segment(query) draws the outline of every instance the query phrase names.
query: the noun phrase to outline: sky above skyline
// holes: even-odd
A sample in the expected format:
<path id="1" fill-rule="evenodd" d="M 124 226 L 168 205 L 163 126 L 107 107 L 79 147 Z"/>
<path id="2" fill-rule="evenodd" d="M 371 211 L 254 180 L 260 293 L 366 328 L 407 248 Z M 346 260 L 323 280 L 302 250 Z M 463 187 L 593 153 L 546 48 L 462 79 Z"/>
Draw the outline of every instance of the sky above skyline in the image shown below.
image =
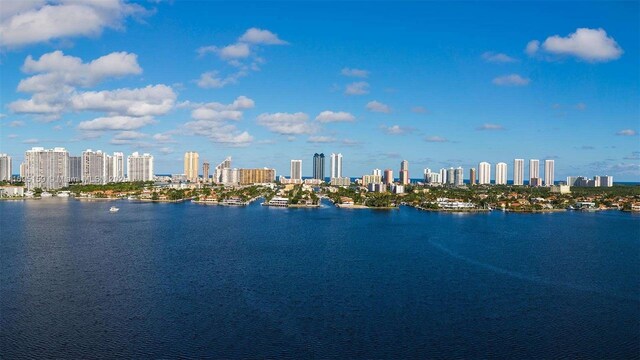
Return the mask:
<path id="1" fill-rule="evenodd" d="M 465 167 L 465 175 L 481 161 L 508 163 L 508 179 L 512 179 L 513 158 L 555 159 L 556 181 L 568 176 L 613 175 L 616 181 L 640 181 L 640 2 L 450 2 L 346 2 L 227 3 L 200 1 L 146 2 L 104 1 L 1 1 L 0 6 L 0 151 L 14 157 L 14 174 L 26 150 L 34 146 L 65 147 L 75 156 L 86 149 L 153 153 L 157 173 L 181 173 L 184 151 L 196 151 L 213 165 L 232 155 L 234 167 L 274 167 L 278 174 L 288 175 L 290 159 L 303 159 L 303 176 L 312 174 L 312 155 L 317 152 L 344 154 L 344 175 L 356 177 L 377 168 L 398 170 L 402 159 L 408 160 L 411 178 L 419 178 L 424 168 Z"/>

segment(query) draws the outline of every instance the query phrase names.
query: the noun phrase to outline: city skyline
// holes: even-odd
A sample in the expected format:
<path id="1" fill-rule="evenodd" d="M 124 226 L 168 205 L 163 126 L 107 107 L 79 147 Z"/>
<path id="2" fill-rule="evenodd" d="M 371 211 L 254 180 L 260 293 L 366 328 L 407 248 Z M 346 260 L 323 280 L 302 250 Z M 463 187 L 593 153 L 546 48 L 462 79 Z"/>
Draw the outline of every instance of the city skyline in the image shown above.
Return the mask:
<path id="1" fill-rule="evenodd" d="M 12 174 L 18 174 L 26 149 L 35 146 L 47 148 L 64 147 L 74 156 L 91 147 L 107 153 L 154 153 L 156 173 L 177 173 L 185 151 L 196 151 L 202 159 L 221 159 L 230 155 L 246 168 L 272 167 L 285 175 L 291 158 L 303 158 L 302 176 L 313 176 L 309 154 L 335 152 L 345 155 L 344 176 L 358 177 L 374 168 L 398 170 L 397 164 L 404 159 L 411 163 L 415 180 L 423 168 L 476 168 L 479 162 L 507 163 L 511 180 L 513 158 L 558 160 L 555 180 L 582 174 L 608 174 L 620 181 L 640 181 L 640 149 L 638 145 L 639 32 L 636 26 L 639 3 L 585 3 L 575 9 L 572 4 L 484 3 L 457 8 L 440 3 L 368 4 L 368 20 L 354 20 L 362 4 L 340 3 L 341 15 L 321 3 L 291 4 L 287 9 L 260 4 L 251 16 L 242 14 L 242 4 L 194 2 L 132 4 L 114 1 L 118 9 L 114 14 L 91 4 L 82 5 L 105 21 L 92 28 L 71 27 L 67 32 L 36 32 L 44 8 L 36 3 L 3 8 L 3 36 L 0 40 L 3 97 L 0 112 L 0 152 L 12 155 Z M 35 27 L 12 31 L 10 21 L 30 16 Z M 546 14 L 544 23 L 531 16 L 524 19 L 507 16 L 513 13 Z M 63 3 L 50 4 L 61 18 L 68 10 Z M 500 21 L 488 24 L 481 19 L 491 11 Z M 336 20 L 331 30 L 323 26 L 327 19 Z M 171 46 L 148 46 L 160 40 Z M 199 31 L 186 32 L 192 22 Z M 336 21 L 353 14 L 349 22 Z M 221 14 L 236 13 L 232 19 Z M 562 16 L 570 9 L 573 17 Z M 444 26 L 453 30 L 442 34 Z"/>

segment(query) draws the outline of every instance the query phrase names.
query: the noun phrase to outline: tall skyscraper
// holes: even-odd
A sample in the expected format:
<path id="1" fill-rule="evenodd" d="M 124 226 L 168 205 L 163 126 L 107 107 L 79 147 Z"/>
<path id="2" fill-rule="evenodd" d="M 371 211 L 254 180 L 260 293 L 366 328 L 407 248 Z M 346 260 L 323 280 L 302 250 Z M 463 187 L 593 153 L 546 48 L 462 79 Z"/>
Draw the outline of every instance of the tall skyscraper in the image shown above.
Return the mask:
<path id="1" fill-rule="evenodd" d="M 69 164 L 69 155 L 67 150 L 63 148 L 45 149 L 41 147 L 35 147 L 25 152 L 25 180 L 28 191 L 36 188 L 40 188 L 44 190 L 57 189 L 68 186 Z"/>
<path id="2" fill-rule="evenodd" d="M 463 168 L 461 167 L 459 167 L 455 169 L 454 174 L 454 185 L 457 186 L 461 186 L 464 184 L 463 173 Z"/>
<path id="3" fill-rule="evenodd" d="M 81 179 L 83 184 L 106 184 L 106 179 L 105 172 L 106 154 L 99 150 L 95 151 L 88 149 L 82 153 L 82 170 Z"/>
<path id="4" fill-rule="evenodd" d="M 125 181 L 125 165 L 124 154 L 121 152 L 114 152 L 111 158 L 111 162 L 110 166 L 112 166 L 111 177 L 106 180 L 109 182 L 121 182 Z"/>
<path id="5" fill-rule="evenodd" d="M 529 172 L 529 181 L 531 184 L 531 180 L 535 178 L 535 179 L 539 179 L 540 178 L 539 173 L 539 160 L 535 159 L 530 159 Z"/>
<path id="6" fill-rule="evenodd" d="M 503 162 L 501 162 L 496 164 L 495 184 L 500 185 L 506 185 L 507 183 L 507 164 Z"/>
<path id="7" fill-rule="evenodd" d="M 302 180 L 302 160 L 291 160 L 290 168 L 291 180 Z"/>
<path id="8" fill-rule="evenodd" d="M 385 169 L 384 172 L 384 178 L 383 180 L 385 184 L 391 184 L 394 182 L 393 171 L 390 169 Z"/>
<path id="9" fill-rule="evenodd" d="M 203 163 L 203 180 L 205 183 L 210 181 L 209 180 L 210 166 L 209 162 L 205 161 Z"/>
<path id="10" fill-rule="evenodd" d="M 270 183 L 275 181 L 275 169 L 261 168 L 263 169 L 238 169 L 239 185 L 247 185 L 265 183 Z"/>
<path id="11" fill-rule="evenodd" d="M 153 156 L 147 153 L 140 155 L 137 151 L 127 157 L 127 177 L 129 181 L 154 181 L 154 160 Z"/>
<path id="12" fill-rule="evenodd" d="M 476 181 L 477 173 L 475 168 L 471 168 L 470 171 L 469 184 L 471 185 L 475 185 L 476 183 Z"/>
<path id="13" fill-rule="evenodd" d="M 324 181 L 325 177 L 325 156 L 323 153 L 317 154 L 319 153 L 315 153 L 313 157 L 313 177 L 314 179 L 318 179 Z"/>
<path id="14" fill-rule="evenodd" d="M 439 172 L 440 174 L 440 181 L 442 184 L 446 184 L 447 182 L 447 169 L 445 168 L 441 168 Z"/>
<path id="15" fill-rule="evenodd" d="M 599 180 L 599 186 L 604 187 L 612 187 L 613 185 L 613 176 L 609 176 L 607 175 L 605 176 L 597 176 Z"/>
<path id="16" fill-rule="evenodd" d="M 341 153 L 336 154 L 332 152 L 330 160 L 331 164 L 331 170 L 330 174 L 332 179 L 335 178 L 342 178 L 343 176 L 343 164 L 342 166 L 343 157 Z"/>
<path id="17" fill-rule="evenodd" d="M 478 183 L 482 185 L 483 184 L 490 184 L 491 172 L 491 167 L 490 163 L 486 162 L 480 162 L 478 168 Z"/>
<path id="18" fill-rule="evenodd" d="M 69 159 L 69 182 L 76 183 L 81 182 L 82 176 L 82 157 L 80 156 L 70 156 Z"/>
<path id="19" fill-rule="evenodd" d="M 0 154 L 0 181 L 9 181 L 11 180 L 12 172 L 12 159 L 9 155 L 5 154 Z"/>
<path id="20" fill-rule="evenodd" d="M 550 186 L 554 185 L 554 160 L 551 160 L 547 159 L 544 164 L 545 164 L 544 185 L 546 186 Z"/>
<path id="21" fill-rule="evenodd" d="M 513 185 L 523 185 L 524 183 L 524 159 L 514 159 Z"/>
<path id="22" fill-rule="evenodd" d="M 226 183 L 225 179 L 223 178 L 227 177 L 229 177 L 224 174 L 228 174 L 229 169 L 231 169 L 232 158 L 231 157 L 227 157 L 224 161 L 217 165 L 215 169 L 214 174 L 213 182 L 215 183 L 222 184 Z"/>
<path id="23" fill-rule="evenodd" d="M 196 152 L 190 151 L 185 153 L 184 158 L 184 173 L 188 181 L 193 182 L 197 182 L 198 180 L 199 158 L 199 154 Z"/>
<path id="24" fill-rule="evenodd" d="M 372 175 L 376 176 L 380 176 L 382 179 L 382 170 L 380 169 L 374 169 L 372 173 Z"/>
<path id="25" fill-rule="evenodd" d="M 446 184 L 449 185 L 454 185 L 455 183 L 455 169 L 452 167 L 448 168 L 446 174 Z"/>
<path id="26" fill-rule="evenodd" d="M 410 183 L 409 175 L 408 162 L 407 160 L 403 160 L 400 165 L 399 181 L 401 185 L 406 185 Z"/>

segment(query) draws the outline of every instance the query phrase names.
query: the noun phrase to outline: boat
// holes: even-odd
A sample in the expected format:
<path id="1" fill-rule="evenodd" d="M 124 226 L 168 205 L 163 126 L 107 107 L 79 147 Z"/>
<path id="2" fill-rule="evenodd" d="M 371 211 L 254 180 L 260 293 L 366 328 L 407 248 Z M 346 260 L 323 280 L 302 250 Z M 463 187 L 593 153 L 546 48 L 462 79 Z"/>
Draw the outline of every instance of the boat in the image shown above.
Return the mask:
<path id="1" fill-rule="evenodd" d="M 119 208 L 118 208 L 114 206 L 112 206 L 109 210 L 109 212 L 114 213 L 119 211 Z"/>

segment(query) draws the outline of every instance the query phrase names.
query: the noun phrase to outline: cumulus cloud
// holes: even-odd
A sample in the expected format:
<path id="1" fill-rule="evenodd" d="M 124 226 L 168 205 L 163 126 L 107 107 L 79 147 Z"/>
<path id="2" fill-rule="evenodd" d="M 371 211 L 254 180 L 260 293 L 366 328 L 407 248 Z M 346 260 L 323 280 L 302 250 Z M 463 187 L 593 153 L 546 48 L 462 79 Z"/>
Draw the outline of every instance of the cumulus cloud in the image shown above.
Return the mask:
<path id="1" fill-rule="evenodd" d="M 21 127 L 25 125 L 25 122 L 20 120 L 15 120 L 17 121 L 13 121 L 8 124 L 9 127 Z"/>
<path id="2" fill-rule="evenodd" d="M 94 37 L 100 35 L 105 28 L 119 29 L 123 28 L 124 20 L 129 17 L 150 14 L 147 10 L 139 5 L 129 3 L 123 0 L 81 1 L 65 0 L 56 1 L 51 0 L 22 0 L 18 1 L 3 1 L 0 17 L 0 46 L 12 48 L 58 39 L 82 36 L 89 36 Z"/>
<path id="3" fill-rule="evenodd" d="M 345 89 L 345 94 L 350 95 L 363 95 L 369 93 L 369 85 L 367 82 L 361 81 L 360 82 L 356 82 L 348 84 Z"/>
<path id="4" fill-rule="evenodd" d="M 340 112 L 326 111 L 322 111 L 315 119 L 318 121 L 323 123 L 336 122 L 351 122 L 355 120 L 355 116 L 347 112 L 339 111 Z"/>
<path id="5" fill-rule="evenodd" d="M 486 62 L 497 63 L 510 63 L 517 62 L 518 60 L 503 53 L 488 52 L 484 52 L 482 55 L 482 59 L 486 61 Z"/>
<path id="6" fill-rule="evenodd" d="M 500 130 L 504 130 L 504 128 L 502 125 L 496 124 L 486 123 L 476 128 L 476 130 L 483 131 Z"/>
<path id="7" fill-rule="evenodd" d="M 574 32 L 565 37 L 557 35 L 550 36 L 541 44 L 536 40 L 530 41 L 527 46 L 526 51 L 529 55 L 534 55 L 540 52 L 547 54 L 558 56 L 572 56 L 588 62 L 606 62 L 618 59 L 623 54 L 623 50 L 612 37 L 608 36 L 605 30 L 601 28 L 596 29 L 584 28 L 579 28 Z"/>
<path id="8" fill-rule="evenodd" d="M 381 126 L 381 129 L 386 133 L 390 135 L 403 135 L 414 131 L 416 129 L 409 127 L 404 127 L 397 125 L 393 125 L 391 126 Z"/>
<path id="9" fill-rule="evenodd" d="M 154 123 L 156 121 L 150 116 L 139 117 L 123 116 L 112 116 L 108 117 L 100 117 L 92 120 L 79 122 L 78 130 L 95 131 L 120 130 L 136 130 L 147 125 Z"/>
<path id="10" fill-rule="evenodd" d="M 96 91 L 85 92 L 72 96 L 70 101 L 73 109 L 81 111 L 101 111 L 131 116 L 164 115 L 172 109 L 177 96 L 170 86 L 162 85 L 150 86 L 144 88 L 132 89 L 125 88 L 108 91 Z"/>
<path id="11" fill-rule="evenodd" d="M 293 113 L 287 113 L 280 112 L 276 113 L 266 113 L 260 114 L 257 118 L 257 123 L 265 127 L 272 132 L 283 135 L 291 135 L 312 134 L 317 131 L 317 126 L 308 122 L 309 118 L 307 114 L 301 112 Z"/>
<path id="12" fill-rule="evenodd" d="M 383 103 L 374 100 L 367 103 L 366 108 L 370 111 L 374 112 L 389 113 L 391 112 L 391 108 L 387 105 Z"/>
<path id="13" fill-rule="evenodd" d="M 238 40 L 242 42 L 254 44 L 273 45 L 285 45 L 289 43 L 281 39 L 275 34 L 267 30 L 256 28 L 249 28 Z"/>
<path id="14" fill-rule="evenodd" d="M 439 143 L 444 142 L 448 142 L 448 140 L 446 138 L 438 136 L 429 136 L 424 139 L 427 142 L 434 142 Z"/>
<path id="15" fill-rule="evenodd" d="M 523 77 L 518 74 L 512 74 L 508 75 L 497 77 L 492 80 L 493 84 L 500 86 L 525 86 L 530 83 L 530 79 Z"/>
<path id="16" fill-rule="evenodd" d="M 256 51 L 263 46 L 274 45 L 285 45 L 289 43 L 281 39 L 275 34 L 267 30 L 255 28 L 250 28 L 234 43 L 224 46 L 209 45 L 200 47 L 196 51 L 200 58 L 208 54 L 214 54 L 237 70 L 230 74 L 223 76 L 217 71 L 209 71 L 202 74 L 196 82 L 200 88 L 221 88 L 227 85 L 234 84 L 241 78 L 248 75 L 253 71 L 260 71 L 260 65 L 266 61 L 261 57 L 256 55 Z"/>
<path id="17" fill-rule="evenodd" d="M 361 69 L 351 68 L 343 68 L 340 73 L 344 76 L 350 77 L 367 78 L 369 74 L 369 71 Z"/>
<path id="18" fill-rule="evenodd" d="M 239 96 L 231 104 L 225 104 L 217 102 L 203 103 L 184 103 L 180 106 L 192 108 L 191 115 L 193 120 L 185 123 L 183 129 L 187 134 L 206 137 L 213 142 L 234 147 L 247 146 L 255 139 L 246 131 L 239 131 L 236 126 L 229 122 L 237 122 L 241 120 L 243 115 L 243 111 L 255 106 L 254 101 L 246 96 Z M 157 141 L 170 142 L 172 139 L 165 134 L 157 134 L 153 136 Z"/>
<path id="19" fill-rule="evenodd" d="M 631 129 L 625 129 L 616 133 L 616 135 L 621 136 L 636 136 L 637 134 L 637 132 L 635 130 Z"/>

